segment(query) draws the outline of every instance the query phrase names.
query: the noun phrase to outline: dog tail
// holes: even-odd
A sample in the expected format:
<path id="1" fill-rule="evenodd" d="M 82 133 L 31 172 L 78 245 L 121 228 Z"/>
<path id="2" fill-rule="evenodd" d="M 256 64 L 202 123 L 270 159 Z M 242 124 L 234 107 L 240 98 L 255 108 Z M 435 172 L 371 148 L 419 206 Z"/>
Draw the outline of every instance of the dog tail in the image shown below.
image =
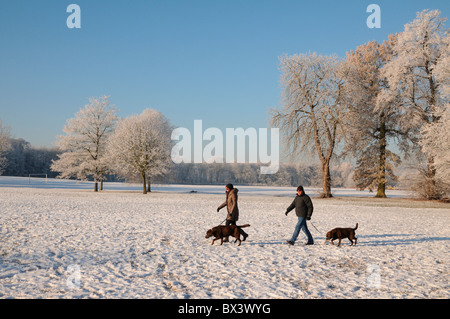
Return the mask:
<path id="1" fill-rule="evenodd" d="M 237 226 L 241 228 L 250 227 L 250 224 L 244 224 L 246 225 Z"/>
<path id="2" fill-rule="evenodd" d="M 355 230 L 358 228 L 358 224 L 357 222 L 355 228 L 352 229 Z"/>

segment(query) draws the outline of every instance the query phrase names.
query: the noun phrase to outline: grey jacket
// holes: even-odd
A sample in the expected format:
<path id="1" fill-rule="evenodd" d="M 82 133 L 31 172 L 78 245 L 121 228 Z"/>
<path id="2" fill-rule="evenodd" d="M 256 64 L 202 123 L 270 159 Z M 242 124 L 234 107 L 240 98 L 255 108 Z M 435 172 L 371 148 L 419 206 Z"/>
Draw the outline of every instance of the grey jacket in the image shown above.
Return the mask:
<path id="1" fill-rule="evenodd" d="M 309 196 L 303 193 L 301 196 L 297 195 L 290 206 L 286 209 L 286 214 L 293 210 L 295 207 L 296 216 L 306 218 L 307 220 L 311 219 L 311 218 L 313 211 L 313 205 L 311 200 Z"/>

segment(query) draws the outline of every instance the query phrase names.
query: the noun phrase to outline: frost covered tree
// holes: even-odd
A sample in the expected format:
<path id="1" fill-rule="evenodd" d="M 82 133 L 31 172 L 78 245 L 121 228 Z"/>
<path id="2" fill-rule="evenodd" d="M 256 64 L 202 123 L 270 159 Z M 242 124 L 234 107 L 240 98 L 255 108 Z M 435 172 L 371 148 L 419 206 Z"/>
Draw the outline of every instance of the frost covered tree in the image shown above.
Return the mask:
<path id="1" fill-rule="evenodd" d="M 439 191 L 439 198 L 445 198 L 450 199 L 450 109 L 448 104 L 446 109 L 442 114 L 437 121 L 424 126 L 421 132 L 422 133 L 420 141 L 423 151 L 434 159 L 434 167 L 436 171 L 435 178 L 435 182 L 437 185 L 437 191 Z M 430 193 L 429 189 L 425 194 Z"/>
<path id="2" fill-rule="evenodd" d="M 381 69 L 381 76 L 387 78 L 389 85 L 387 89 L 383 90 L 378 101 L 378 107 L 381 111 L 396 100 L 395 104 L 403 115 L 398 119 L 398 123 L 402 128 L 415 134 L 416 140 L 420 138 L 421 129 L 425 126 L 438 122 L 445 107 L 445 103 L 442 93 L 442 79 L 436 76 L 440 65 L 444 60 L 445 53 L 448 49 L 448 42 L 449 32 L 444 26 L 446 19 L 441 17 L 438 10 L 425 10 L 418 13 L 416 19 L 410 23 L 406 24 L 403 32 L 399 33 L 393 48 L 393 58 Z M 428 199 L 440 198 L 435 185 L 435 156 L 429 153 L 424 155 L 427 162 L 424 182 L 429 184 L 430 193 L 426 195 Z"/>
<path id="3" fill-rule="evenodd" d="M 356 157 L 356 169 L 353 177 L 357 188 L 362 189 L 368 188 L 377 190 L 376 197 L 386 197 L 386 186 L 389 181 L 394 182 L 397 178 L 394 173 L 394 167 L 400 163 L 400 157 L 388 148 L 388 141 L 398 140 L 400 146 L 407 146 L 408 136 L 407 131 L 402 131 L 397 123 L 401 115 L 394 106 L 395 99 L 381 108 L 377 108 L 377 103 L 381 90 L 388 87 L 387 80 L 380 75 L 380 69 L 392 58 L 392 46 L 395 42 L 396 36 L 390 36 L 388 40 L 379 45 L 376 41 L 369 42 L 348 53 L 342 68 L 345 80 L 344 89 L 344 96 L 346 111 L 343 120 L 346 130 L 346 150 Z"/>
<path id="4" fill-rule="evenodd" d="M 144 195 L 151 190 L 150 185 L 150 177 L 166 174 L 171 162 L 170 154 L 171 150 L 171 133 L 172 129 L 167 118 L 161 113 L 152 109 L 146 109 L 139 115 L 134 115 L 126 118 L 120 121 L 115 132 L 111 137 L 108 146 L 109 157 L 114 160 L 113 169 L 118 173 L 125 176 L 138 173 L 142 179 Z"/>
<path id="5" fill-rule="evenodd" d="M 444 48 L 443 53 L 437 66 L 436 65 L 435 75 L 438 81 L 441 85 L 441 92 L 443 96 L 443 102 L 447 111 L 450 103 L 450 30 L 448 29 L 445 36 L 443 40 L 443 44 Z"/>
<path id="6" fill-rule="evenodd" d="M 343 83 L 338 71 L 341 62 L 334 56 L 322 56 L 315 53 L 280 57 L 281 83 L 283 88 L 282 95 L 282 106 L 280 110 L 273 110 L 271 116 L 272 124 L 281 128 L 281 132 L 287 146 L 294 154 L 299 151 L 309 151 L 316 154 L 320 160 L 322 175 L 322 197 L 332 197 L 331 190 L 331 183 L 330 164 L 341 136 L 339 132 L 339 125 L 341 117 L 342 87 Z"/>
<path id="7" fill-rule="evenodd" d="M 2 123 L 1 119 L 0 122 L 0 175 L 2 174 L 6 166 L 7 162 L 7 160 L 5 156 L 10 147 L 10 129 Z"/>
<path id="8" fill-rule="evenodd" d="M 436 68 L 436 77 L 438 82 L 441 83 L 441 91 L 444 106 L 442 112 L 438 116 L 438 121 L 424 125 L 421 130 L 421 136 L 419 142 L 425 154 L 429 154 L 434 160 L 434 164 L 436 181 L 440 186 L 437 190 L 442 192 L 442 197 L 450 198 L 450 111 L 450 38 L 448 32 L 445 39 L 447 47 L 447 50 L 443 52 L 440 62 Z"/>
<path id="9" fill-rule="evenodd" d="M 63 129 L 66 135 L 58 136 L 57 145 L 63 153 L 58 156 L 59 158 L 52 163 L 51 168 L 53 171 L 60 172 L 59 178 L 66 178 L 75 177 L 82 180 L 92 175 L 94 182 L 94 190 L 98 192 L 98 182 L 103 180 L 104 175 L 108 172 L 108 164 L 106 160 L 106 148 L 108 139 L 114 129 L 118 119 L 117 115 L 117 109 L 110 104 L 109 97 L 105 96 L 98 98 L 89 98 L 89 104 L 75 114 L 74 118 L 69 119 Z"/>

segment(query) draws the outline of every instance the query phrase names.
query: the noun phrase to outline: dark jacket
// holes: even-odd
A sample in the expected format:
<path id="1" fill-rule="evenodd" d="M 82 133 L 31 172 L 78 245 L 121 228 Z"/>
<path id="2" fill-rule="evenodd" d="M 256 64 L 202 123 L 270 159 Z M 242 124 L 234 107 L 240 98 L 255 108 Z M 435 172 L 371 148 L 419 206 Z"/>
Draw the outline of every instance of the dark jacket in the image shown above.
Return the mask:
<path id="1" fill-rule="evenodd" d="M 227 206 L 227 210 L 228 212 L 227 216 L 227 220 L 237 221 L 239 217 L 239 211 L 237 202 L 238 198 L 238 189 L 234 188 L 227 193 L 226 194 L 226 201 L 218 207 L 218 211 L 222 208 L 226 206 Z"/>
<path id="2" fill-rule="evenodd" d="M 309 196 L 304 193 L 301 196 L 297 195 L 290 206 L 286 209 L 286 214 L 293 210 L 295 207 L 296 216 L 306 218 L 307 220 L 311 219 L 311 218 L 313 211 L 313 205 L 311 200 Z"/>

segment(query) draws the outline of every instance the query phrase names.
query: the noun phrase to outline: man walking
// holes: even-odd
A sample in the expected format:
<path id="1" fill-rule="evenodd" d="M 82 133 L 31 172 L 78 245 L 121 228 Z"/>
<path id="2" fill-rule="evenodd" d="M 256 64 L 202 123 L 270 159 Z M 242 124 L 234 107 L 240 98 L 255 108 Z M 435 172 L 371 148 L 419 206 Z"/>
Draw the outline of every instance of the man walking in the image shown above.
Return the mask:
<path id="1" fill-rule="evenodd" d="M 297 195 L 290 206 L 287 209 L 285 215 L 287 216 L 289 212 L 295 208 L 295 211 L 298 218 L 298 221 L 291 239 L 286 242 L 289 244 L 294 245 L 296 241 L 301 229 L 304 231 L 308 238 L 306 245 L 313 245 L 314 243 L 313 237 L 308 229 L 306 221 L 311 219 L 313 211 L 313 205 L 311 200 L 309 196 L 305 194 L 303 186 L 298 186 L 297 191 Z"/>

